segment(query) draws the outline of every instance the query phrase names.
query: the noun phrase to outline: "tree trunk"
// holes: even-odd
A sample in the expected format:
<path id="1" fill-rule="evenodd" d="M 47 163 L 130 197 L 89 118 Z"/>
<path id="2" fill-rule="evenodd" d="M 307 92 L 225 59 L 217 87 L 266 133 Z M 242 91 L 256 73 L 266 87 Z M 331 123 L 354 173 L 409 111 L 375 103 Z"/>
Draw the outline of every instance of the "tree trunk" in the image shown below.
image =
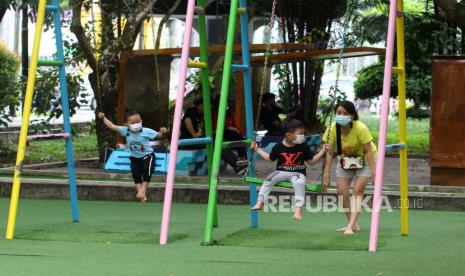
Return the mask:
<path id="1" fill-rule="evenodd" d="M 456 0 L 435 0 L 435 2 L 439 7 L 442 11 L 444 11 L 446 18 L 453 21 L 462 28 L 464 28 L 465 26 L 465 7 L 462 2 L 461 4 Z"/>
<path id="2" fill-rule="evenodd" d="M 78 0 L 71 0 L 69 5 L 73 7 L 71 30 L 75 35 L 84 56 L 93 73 L 89 75 L 89 80 L 91 84 L 97 104 L 97 111 L 104 112 L 109 119 L 116 123 L 116 112 L 118 95 L 119 75 L 119 56 L 122 50 L 129 50 L 133 48 L 138 33 L 144 20 L 153 7 L 157 0 L 141 0 L 139 4 L 134 8 L 130 14 L 126 14 L 127 21 L 123 30 L 118 30 L 121 26 L 116 26 L 117 32 L 119 37 L 115 40 L 113 24 L 113 17 L 122 13 L 119 9 L 116 13 L 114 9 L 121 6 L 106 2 L 99 2 L 102 11 L 101 16 L 101 46 L 96 50 L 92 37 L 89 37 L 81 21 L 81 12 L 84 1 Z M 100 152 L 100 160 L 103 161 L 103 148 L 106 146 L 114 146 L 116 142 L 115 134 L 106 128 L 101 120 L 96 117 L 96 130 L 98 143 L 98 147 Z M 99 59 L 97 60 L 95 52 L 99 50 Z"/>
<path id="3" fill-rule="evenodd" d="M 99 154 L 100 160 L 103 160 L 104 152 L 103 148 L 108 147 L 114 148 L 116 144 L 116 137 L 114 132 L 105 127 L 102 120 L 97 117 L 97 112 L 101 112 L 105 113 L 106 117 L 113 122 L 117 122 L 116 114 L 117 100 L 118 91 L 113 88 L 109 87 L 103 83 L 100 84 L 100 89 L 98 88 L 97 83 L 96 72 L 89 74 L 89 81 L 93 90 L 98 92 L 94 93 L 97 105 L 95 118 L 96 126 L 97 142 L 99 150 Z M 100 72 L 101 75 L 107 74 L 107 72 Z"/>

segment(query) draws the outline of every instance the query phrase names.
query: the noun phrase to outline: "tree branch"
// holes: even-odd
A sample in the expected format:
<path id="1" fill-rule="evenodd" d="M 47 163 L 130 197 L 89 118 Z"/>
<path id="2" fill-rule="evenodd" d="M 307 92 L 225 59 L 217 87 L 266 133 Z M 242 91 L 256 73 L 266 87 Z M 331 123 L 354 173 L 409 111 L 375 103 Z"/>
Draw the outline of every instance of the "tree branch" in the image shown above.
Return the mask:
<path id="1" fill-rule="evenodd" d="M 82 1 L 80 0 L 71 0 L 71 6 L 73 7 L 72 12 L 72 20 L 70 29 L 75 35 L 78 41 L 78 43 L 85 56 L 88 63 L 92 70 L 96 71 L 96 58 L 94 54 L 94 51 L 92 47 L 90 42 L 87 37 L 81 21 L 81 17 Z"/>
<path id="2" fill-rule="evenodd" d="M 152 11 L 153 7 L 157 0 L 141 0 L 134 13 L 130 15 L 127 19 L 127 23 L 125 24 L 122 36 L 122 48 L 128 50 L 132 49 L 134 41 L 134 37 L 137 37 L 137 31 L 140 30 L 140 26 L 143 21 L 146 17 L 149 12 Z"/>
<path id="3" fill-rule="evenodd" d="M 7 10 L 7 8 L 5 8 L 1 7 L 0 10 L 0 22 L 1 22 Z"/>
<path id="4" fill-rule="evenodd" d="M 455 0 L 435 0 L 436 3 L 441 9 L 445 13 L 445 17 L 453 21 L 458 25 L 463 28 L 465 28 L 465 6 L 463 3 L 459 3 Z"/>
<path id="5" fill-rule="evenodd" d="M 180 4 L 181 0 L 176 0 L 176 1 L 172 6 L 170 9 L 164 16 L 161 20 L 158 27 L 157 33 L 156 42 L 154 46 L 156 51 L 158 51 L 160 44 L 161 36 L 164 24 L 168 21 L 171 16 Z"/>

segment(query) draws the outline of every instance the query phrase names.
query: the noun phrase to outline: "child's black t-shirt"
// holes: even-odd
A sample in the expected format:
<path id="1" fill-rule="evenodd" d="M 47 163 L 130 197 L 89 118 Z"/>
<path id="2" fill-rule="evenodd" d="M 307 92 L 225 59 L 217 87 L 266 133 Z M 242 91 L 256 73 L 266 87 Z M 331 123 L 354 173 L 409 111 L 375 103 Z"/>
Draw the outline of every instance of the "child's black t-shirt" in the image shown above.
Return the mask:
<path id="1" fill-rule="evenodd" d="M 181 130 L 181 139 L 186 139 L 193 138 L 192 134 L 189 131 L 186 126 L 184 122 L 186 118 L 190 118 L 191 119 L 194 130 L 199 136 L 199 137 L 203 137 L 204 131 L 203 132 L 204 127 L 203 122 L 204 118 L 202 113 L 199 112 L 196 106 L 195 106 L 186 110 L 184 115 L 182 119 Z"/>
<path id="2" fill-rule="evenodd" d="M 298 144 L 292 147 L 288 147 L 281 143 L 277 143 L 272 149 L 270 153 L 270 160 L 274 161 L 277 160 L 276 171 L 297 172 L 306 175 L 306 168 L 305 161 L 313 158 L 313 153 L 307 144 Z"/>

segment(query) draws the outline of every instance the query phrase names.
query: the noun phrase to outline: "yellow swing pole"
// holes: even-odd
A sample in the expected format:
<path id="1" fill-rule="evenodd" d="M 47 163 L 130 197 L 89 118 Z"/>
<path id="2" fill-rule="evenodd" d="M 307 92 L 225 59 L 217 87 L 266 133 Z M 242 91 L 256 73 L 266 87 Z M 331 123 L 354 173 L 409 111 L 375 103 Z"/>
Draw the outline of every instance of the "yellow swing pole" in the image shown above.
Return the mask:
<path id="1" fill-rule="evenodd" d="M 22 121 L 15 168 L 14 175 L 8 220 L 6 235 L 6 239 L 9 240 L 13 239 L 15 225 L 19 198 L 19 195 L 23 162 L 25 156 L 26 144 L 26 140 L 28 132 L 29 122 L 34 90 L 38 60 L 41 37 L 45 13 L 46 0 L 40 0 L 38 8 L 38 17 L 37 17 L 32 54 L 28 75 L 27 85 L 22 117 Z"/>
<path id="2" fill-rule="evenodd" d="M 401 214 L 401 235 L 407 236 L 409 231 L 408 226 L 408 198 L 407 151 L 408 150 L 407 143 L 407 134 L 406 111 L 406 83 L 405 60 L 404 27 L 403 0 L 398 1 L 396 24 L 397 34 L 396 32 L 397 44 L 397 55 L 398 77 L 398 89 L 399 111 L 399 135 L 400 143 L 406 146 L 400 150 L 400 192 Z"/>

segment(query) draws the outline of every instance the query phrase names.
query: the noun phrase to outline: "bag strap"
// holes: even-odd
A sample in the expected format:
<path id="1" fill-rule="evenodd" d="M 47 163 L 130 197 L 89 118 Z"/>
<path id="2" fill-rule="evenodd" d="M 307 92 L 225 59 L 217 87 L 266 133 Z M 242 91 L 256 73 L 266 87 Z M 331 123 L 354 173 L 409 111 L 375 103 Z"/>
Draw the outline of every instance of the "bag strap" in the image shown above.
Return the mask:
<path id="1" fill-rule="evenodd" d="M 336 135 L 337 151 L 337 155 L 340 156 L 342 155 L 342 150 L 341 133 L 341 126 L 338 124 L 336 124 Z"/>

